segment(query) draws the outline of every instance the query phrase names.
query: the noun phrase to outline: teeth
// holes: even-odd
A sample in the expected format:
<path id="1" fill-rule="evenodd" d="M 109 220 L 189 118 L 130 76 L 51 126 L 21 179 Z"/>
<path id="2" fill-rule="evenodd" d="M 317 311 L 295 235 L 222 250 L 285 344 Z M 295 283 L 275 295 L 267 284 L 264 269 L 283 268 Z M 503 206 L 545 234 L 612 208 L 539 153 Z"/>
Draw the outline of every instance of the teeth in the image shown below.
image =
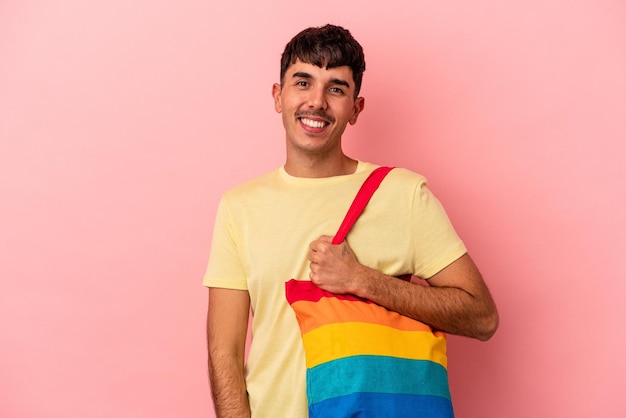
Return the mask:
<path id="1" fill-rule="evenodd" d="M 304 118 L 301 119 L 301 120 L 303 124 L 313 128 L 322 128 L 327 124 L 324 122 L 320 121 L 316 121 Z"/>

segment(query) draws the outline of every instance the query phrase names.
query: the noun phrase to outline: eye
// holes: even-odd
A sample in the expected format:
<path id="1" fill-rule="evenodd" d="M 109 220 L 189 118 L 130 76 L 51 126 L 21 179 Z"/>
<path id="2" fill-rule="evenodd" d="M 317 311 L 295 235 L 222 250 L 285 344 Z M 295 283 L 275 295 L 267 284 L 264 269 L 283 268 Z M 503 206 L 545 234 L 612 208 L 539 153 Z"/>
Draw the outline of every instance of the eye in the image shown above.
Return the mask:
<path id="1" fill-rule="evenodd" d="M 309 85 L 310 84 L 306 81 L 304 80 L 300 80 L 296 82 L 295 85 L 301 87 L 308 87 Z"/>
<path id="2" fill-rule="evenodd" d="M 328 90 L 333 93 L 343 95 L 344 93 L 343 89 L 342 89 L 339 87 L 332 87 Z"/>

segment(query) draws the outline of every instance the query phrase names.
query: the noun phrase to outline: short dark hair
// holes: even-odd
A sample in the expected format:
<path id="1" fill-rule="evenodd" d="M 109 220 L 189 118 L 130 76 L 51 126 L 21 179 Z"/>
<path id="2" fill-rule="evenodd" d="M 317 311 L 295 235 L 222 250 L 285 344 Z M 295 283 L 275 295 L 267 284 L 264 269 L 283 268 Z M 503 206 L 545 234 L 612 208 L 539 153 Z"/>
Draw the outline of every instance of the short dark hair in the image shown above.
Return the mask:
<path id="1" fill-rule="evenodd" d="M 365 61 L 362 47 L 354 38 L 349 31 L 339 26 L 327 24 L 321 27 L 313 27 L 305 29 L 292 38 L 285 48 L 281 58 L 281 68 L 280 75 L 281 85 L 284 81 L 284 77 L 289 67 L 297 61 L 315 65 L 319 67 L 333 68 L 343 66 L 347 66 L 351 68 L 355 85 L 355 98 L 359 94 L 365 69 Z"/>

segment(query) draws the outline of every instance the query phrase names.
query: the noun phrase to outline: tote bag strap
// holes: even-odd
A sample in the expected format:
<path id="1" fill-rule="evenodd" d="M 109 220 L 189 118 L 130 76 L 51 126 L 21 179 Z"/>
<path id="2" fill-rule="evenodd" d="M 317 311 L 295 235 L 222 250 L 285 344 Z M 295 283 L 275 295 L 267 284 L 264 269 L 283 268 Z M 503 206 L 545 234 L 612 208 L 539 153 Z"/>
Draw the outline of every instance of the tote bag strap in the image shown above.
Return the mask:
<path id="1" fill-rule="evenodd" d="M 354 224 L 368 203 L 370 199 L 379 186 L 382 181 L 385 177 L 394 167 L 378 167 L 370 174 L 361 187 L 357 194 L 332 241 L 332 244 L 338 245 L 343 241 Z"/>

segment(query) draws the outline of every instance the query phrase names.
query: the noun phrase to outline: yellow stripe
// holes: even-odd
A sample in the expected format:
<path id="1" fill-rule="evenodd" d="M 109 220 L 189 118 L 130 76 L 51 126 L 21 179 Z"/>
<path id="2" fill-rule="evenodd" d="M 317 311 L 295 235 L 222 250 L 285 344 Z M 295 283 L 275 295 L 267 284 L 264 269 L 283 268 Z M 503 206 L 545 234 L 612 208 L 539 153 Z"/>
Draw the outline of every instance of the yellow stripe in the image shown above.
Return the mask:
<path id="1" fill-rule="evenodd" d="M 433 361 L 447 368 L 446 343 L 445 335 L 439 332 L 435 333 L 420 331 L 403 331 L 375 324 L 350 322 L 325 325 L 317 328 L 303 335 L 303 341 L 306 353 L 307 368 L 311 368 L 322 363 L 341 358 L 358 355 L 374 355 Z"/>
<path id="2" fill-rule="evenodd" d="M 359 301 L 352 301 L 335 298 L 323 298 L 316 302 L 304 301 L 293 302 L 292 307 L 296 313 L 302 334 L 309 332 L 318 327 L 323 325 L 340 322 L 365 322 L 383 325 L 406 331 L 423 331 L 430 332 L 431 328 L 427 325 L 396 313 L 376 304 Z"/>

